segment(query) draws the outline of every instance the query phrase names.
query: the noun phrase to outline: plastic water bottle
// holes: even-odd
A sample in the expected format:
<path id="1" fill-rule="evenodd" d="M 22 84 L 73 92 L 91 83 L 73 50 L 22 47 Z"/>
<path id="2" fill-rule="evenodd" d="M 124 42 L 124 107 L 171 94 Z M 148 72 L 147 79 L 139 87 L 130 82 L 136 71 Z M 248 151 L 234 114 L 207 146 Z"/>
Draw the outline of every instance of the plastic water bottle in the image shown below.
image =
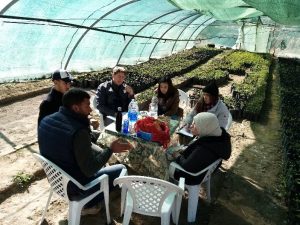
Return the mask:
<path id="1" fill-rule="evenodd" d="M 128 109 L 129 131 L 132 135 L 133 134 L 135 133 L 134 126 L 138 118 L 138 114 L 139 110 L 137 102 L 136 102 L 133 98 L 129 104 Z"/>
<path id="2" fill-rule="evenodd" d="M 122 127 L 122 133 L 127 134 L 128 134 L 129 130 L 129 120 L 128 119 L 124 119 L 123 122 L 123 127 L 122 125 L 123 129 Z"/>
<path id="3" fill-rule="evenodd" d="M 149 116 L 152 117 L 157 118 L 158 114 L 158 100 L 156 96 L 153 96 L 151 102 L 149 106 Z"/>
<path id="4" fill-rule="evenodd" d="M 118 107 L 118 111 L 116 117 L 116 131 L 121 132 L 122 126 L 122 108 L 120 107 Z"/>
<path id="5" fill-rule="evenodd" d="M 129 104 L 128 109 L 128 116 L 129 122 L 135 123 L 136 122 L 138 118 L 138 114 L 139 110 L 137 102 L 136 102 L 133 98 Z"/>

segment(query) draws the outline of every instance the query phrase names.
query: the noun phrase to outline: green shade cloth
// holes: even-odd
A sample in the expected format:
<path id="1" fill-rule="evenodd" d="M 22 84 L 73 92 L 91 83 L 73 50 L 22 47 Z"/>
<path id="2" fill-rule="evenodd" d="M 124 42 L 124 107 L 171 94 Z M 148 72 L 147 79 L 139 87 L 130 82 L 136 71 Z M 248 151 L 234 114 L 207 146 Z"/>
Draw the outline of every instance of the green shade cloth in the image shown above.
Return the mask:
<path id="1" fill-rule="evenodd" d="M 300 38 L 300 0 L 212 0 L 208 1 L 200 0 L 105 0 L 101 1 L 95 0 L 63 0 L 42 1 L 22 0 L 1 0 L 0 5 L 0 82 L 24 79 L 37 78 L 50 75 L 55 69 L 61 68 L 71 71 L 90 71 L 114 66 L 118 64 L 131 65 L 147 61 L 151 58 L 161 58 L 198 45 L 204 45 L 211 43 L 221 46 L 259 52 L 269 52 L 276 55 L 299 58 Z"/>

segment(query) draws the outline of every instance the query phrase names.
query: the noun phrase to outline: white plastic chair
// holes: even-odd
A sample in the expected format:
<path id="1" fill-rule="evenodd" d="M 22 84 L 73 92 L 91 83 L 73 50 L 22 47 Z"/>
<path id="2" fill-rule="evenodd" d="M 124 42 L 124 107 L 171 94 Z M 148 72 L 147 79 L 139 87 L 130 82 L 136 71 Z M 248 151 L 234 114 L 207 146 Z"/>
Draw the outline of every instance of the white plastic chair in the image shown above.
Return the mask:
<path id="1" fill-rule="evenodd" d="M 122 185 L 121 212 L 121 217 L 124 209 L 123 207 L 126 201 L 123 223 L 123 225 L 127 225 L 129 224 L 132 212 L 150 216 L 161 217 L 161 225 L 168 225 L 170 222 L 170 216 L 172 211 L 172 217 L 173 221 L 176 225 L 178 224 L 181 205 L 182 197 L 184 193 L 184 178 L 180 178 L 179 185 L 177 186 L 167 181 L 162 180 L 155 178 L 140 176 L 125 176 L 114 179 L 114 185 Z M 122 196 L 126 194 L 126 197 Z"/>
<path id="2" fill-rule="evenodd" d="M 231 126 L 232 122 L 232 118 L 233 119 L 231 114 L 229 111 L 229 115 L 226 127 L 225 128 L 226 131 L 228 131 Z"/>
<path id="3" fill-rule="evenodd" d="M 103 132 L 101 131 L 103 131 L 105 127 L 104 122 L 103 115 L 97 108 L 96 96 L 94 96 L 96 95 L 92 96 L 90 100 L 91 104 L 91 108 L 99 115 L 99 131 Z"/>
<path id="4" fill-rule="evenodd" d="M 178 89 L 179 93 L 180 102 L 179 105 L 184 109 L 187 107 L 189 107 L 189 98 L 188 94 L 180 89 Z"/>
<path id="5" fill-rule="evenodd" d="M 84 186 L 77 181 L 61 169 L 56 165 L 41 155 L 36 153 L 33 153 L 35 157 L 41 164 L 47 176 L 47 178 L 51 186 L 50 192 L 45 209 L 44 210 L 40 224 L 42 224 L 46 214 L 53 192 L 53 191 L 61 197 L 65 199 L 69 203 L 69 207 L 68 224 L 71 225 L 80 225 L 81 211 L 83 206 L 95 197 L 102 192 L 104 193 L 104 200 L 106 209 L 107 223 L 110 225 L 111 221 L 109 209 L 109 195 L 108 176 L 105 174 L 95 179 L 89 183 Z M 99 185 L 99 190 L 84 198 L 76 201 L 72 201 L 68 198 L 67 191 L 67 185 L 69 181 L 73 182 L 79 188 L 83 190 L 87 190 L 96 185 Z"/>
<path id="6" fill-rule="evenodd" d="M 222 160 L 223 159 L 219 159 L 204 169 L 200 171 L 197 173 L 192 173 L 185 170 L 178 164 L 176 162 L 172 162 L 169 167 L 169 174 L 171 178 L 175 178 L 174 177 L 175 168 L 193 176 L 198 176 L 201 174 L 206 173 L 206 174 L 202 181 L 199 185 L 185 185 L 189 193 L 188 206 L 188 219 L 187 217 L 188 222 L 195 222 L 197 210 L 199 195 L 200 188 L 201 184 L 206 184 L 206 193 L 207 199 L 205 199 L 209 202 L 211 201 L 210 188 L 210 180 L 212 172 L 214 171 Z"/>

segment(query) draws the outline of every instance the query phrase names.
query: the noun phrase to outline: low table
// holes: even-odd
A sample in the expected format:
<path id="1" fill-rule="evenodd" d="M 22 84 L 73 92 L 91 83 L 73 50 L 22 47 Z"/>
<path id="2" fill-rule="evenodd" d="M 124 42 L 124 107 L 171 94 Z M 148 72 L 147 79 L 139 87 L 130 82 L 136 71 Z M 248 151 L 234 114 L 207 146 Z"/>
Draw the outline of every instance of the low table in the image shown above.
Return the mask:
<path id="1" fill-rule="evenodd" d="M 119 137 L 124 138 L 136 147 L 129 152 L 123 153 L 113 153 L 116 160 L 123 164 L 125 164 L 130 167 L 140 175 L 154 177 L 166 180 L 168 177 L 168 172 L 169 162 L 166 156 L 165 150 L 158 142 L 147 141 L 132 135 L 128 135 L 115 131 L 115 122 L 106 127 L 104 131 L 100 135 L 97 142 L 100 146 L 105 147 L 109 146 L 113 141 Z M 179 121 L 171 119 L 169 123 L 170 132 L 171 138 L 175 138 L 175 131 L 179 125 Z"/>

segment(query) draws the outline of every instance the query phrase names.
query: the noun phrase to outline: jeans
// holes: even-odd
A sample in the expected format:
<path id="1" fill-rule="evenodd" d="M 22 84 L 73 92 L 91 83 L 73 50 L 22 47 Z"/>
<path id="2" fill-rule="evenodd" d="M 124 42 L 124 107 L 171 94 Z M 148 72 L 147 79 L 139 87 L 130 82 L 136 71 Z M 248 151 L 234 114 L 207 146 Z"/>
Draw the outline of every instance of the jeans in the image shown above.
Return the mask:
<path id="1" fill-rule="evenodd" d="M 117 164 L 117 165 L 108 166 L 103 168 L 97 172 L 93 175 L 94 179 L 104 174 L 108 175 L 109 183 L 109 191 L 111 191 L 115 189 L 113 185 L 113 181 L 119 176 L 123 168 L 127 168 L 125 166 L 121 164 Z M 68 190 L 68 195 L 70 200 L 76 200 L 81 199 L 95 192 L 100 189 L 99 184 L 98 184 L 88 190 L 85 191 L 80 189 L 75 185 L 71 182 L 70 181 L 67 188 Z M 89 208 L 94 206 L 101 202 L 104 198 L 104 197 L 103 193 L 101 193 L 98 195 L 85 205 L 85 208 Z"/>

